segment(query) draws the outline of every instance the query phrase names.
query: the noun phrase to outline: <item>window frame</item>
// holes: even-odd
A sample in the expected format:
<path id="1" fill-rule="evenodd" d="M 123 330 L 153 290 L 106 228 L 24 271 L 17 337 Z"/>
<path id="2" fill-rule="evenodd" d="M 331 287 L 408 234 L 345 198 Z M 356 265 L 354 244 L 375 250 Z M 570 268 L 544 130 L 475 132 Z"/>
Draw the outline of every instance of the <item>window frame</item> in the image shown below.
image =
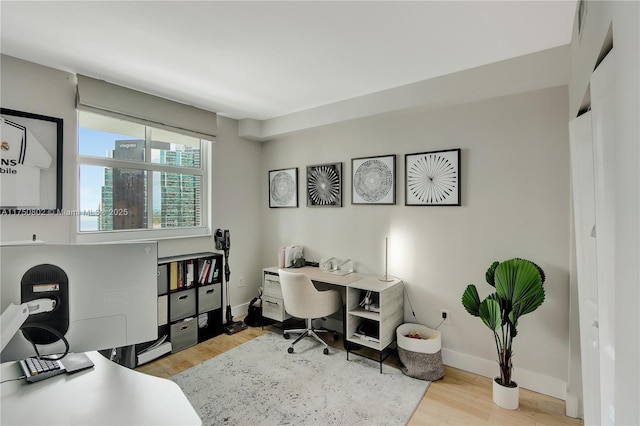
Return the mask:
<path id="1" fill-rule="evenodd" d="M 75 212 L 77 216 L 74 221 L 76 242 L 104 242 L 183 238 L 198 237 L 208 237 L 212 235 L 210 224 L 210 213 L 212 208 L 210 190 L 212 186 L 211 155 L 213 142 L 200 137 L 200 168 L 184 167 L 155 163 L 151 161 L 151 151 L 150 136 L 154 126 L 146 124 L 145 129 L 145 161 L 142 162 L 79 154 L 79 130 L 75 154 L 76 158 L 76 204 L 78 208 Z M 175 173 L 199 176 L 201 180 L 201 218 L 199 226 L 195 226 L 175 228 L 159 228 L 80 231 L 80 216 L 82 212 L 80 208 L 80 198 L 81 190 L 80 171 L 82 166 L 92 166 L 143 170 L 147 172 L 147 188 L 153 188 L 153 172 Z M 85 112 L 110 118 L 109 115 L 86 111 L 77 111 L 77 129 L 80 129 L 80 114 Z M 153 224 L 153 208 L 147 208 L 147 223 Z M 153 206 L 153 191 L 148 191 L 147 206 Z M 175 133 L 182 133 L 176 130 L 171 131 Z"/>

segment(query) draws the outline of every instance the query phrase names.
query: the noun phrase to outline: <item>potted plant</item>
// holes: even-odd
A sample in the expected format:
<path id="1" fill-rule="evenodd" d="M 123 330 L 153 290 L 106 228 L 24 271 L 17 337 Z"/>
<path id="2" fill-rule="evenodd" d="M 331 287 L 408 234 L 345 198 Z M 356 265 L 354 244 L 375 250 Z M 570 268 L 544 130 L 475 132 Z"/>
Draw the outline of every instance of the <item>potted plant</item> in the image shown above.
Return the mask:
<path id="1" fill-rule="evenodd" d="M 500 377 L 495 377 L 493 386 L 494 392 L 493 398 L 495 403 L 505 408 L 514 409 L 518 408 L 519 389 L 516 383 L 512 381 L 512 359 L 513 353 L 512 346 L 513 340 L 517 335 L 518 322 L 521 316 L 534 311 L 544 302 L 545 294 L 543 285 L 545 281 L 544 271 L 536 264 L 528 260 L 517 258 L 499 262 L 494 262 L 488 269 L 485 275 L 486 280 L 489 285 L 495 288 L 495 292 L 491 293 L 481 302 L 475 284 L 469 284 L 462 295 L 462 304 L 471 315 L 480 317 L 483 322 L 493 333 L 497 352 L 500 371 Z"/>

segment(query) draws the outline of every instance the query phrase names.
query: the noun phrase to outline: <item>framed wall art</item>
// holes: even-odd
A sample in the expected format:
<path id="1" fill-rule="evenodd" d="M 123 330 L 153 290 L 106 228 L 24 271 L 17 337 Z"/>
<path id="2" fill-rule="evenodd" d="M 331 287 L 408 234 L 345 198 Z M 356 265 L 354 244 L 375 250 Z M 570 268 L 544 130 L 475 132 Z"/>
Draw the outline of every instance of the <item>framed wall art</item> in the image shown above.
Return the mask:
<path id="1" fill-rule="evenodd" d="M 269 170 L 269 208 L 275 208 L 298 207 L 298 168 L 288 168 L 290 169 Z"/>
<path id="2" fill-rule="evenodd" d="M 337 163 L 307 166 L 307 207 L 342 207 L 342 162 Z"/>
<path id="3" fill-rule="evenodd" d="M 405 205 L 410 206 L 461 206 L 460 171 L 460 149 L 451 149 L 449 150 L 426 152 L 405 155 Z"/>
<path id="4" fill-rule="evenodd" d="M 396 171 L 395 167 L 396 159 L 396 155 L 381 156 L 358 158 L 352 159 L 352 204 L 372 204 L 391 205 L 395 204 L 395 189 L 396 185 L 395 178 Z"/>
<path id="5" fill-rule="evenodd" d="M 0 213 L 5 214 L 54 214 L 62 209 L 62 169 L 63 147 L 63 119 L 9 109 L 1 108 L 0 115 L 2 140 L 0 148 Z"/>

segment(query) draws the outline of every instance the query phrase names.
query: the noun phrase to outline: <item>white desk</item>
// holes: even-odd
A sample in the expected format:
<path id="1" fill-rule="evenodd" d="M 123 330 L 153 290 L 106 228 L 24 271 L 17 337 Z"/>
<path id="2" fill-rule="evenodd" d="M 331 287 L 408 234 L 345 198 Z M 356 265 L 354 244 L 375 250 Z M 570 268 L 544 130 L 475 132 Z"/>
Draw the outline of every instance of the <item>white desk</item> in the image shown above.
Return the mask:
<path id="1" fill-rule="evenodd" d="M 380 354 L 378 360 L 382 371 L 383 352 L 396 340 L 396 328 L 404 322 L 404 288 L 402 280 L 395 278 L 389 282 L 381 281 L 378 276 L 354 273 L 346 275 L 339 275 L 324 271 L 316 267 L 305 266 L 301 268 L 289 268 L 285 270 L 306 274 L 315 283 L 323 283 L 337 286 L 345 289 L 346 294 L 344 320 L 344 340 L 359 346 L 375 350 Z M 379 306 L 379 312 L 368 311 L 359 306 L 363 296 L 367 291 L 371 292 L 373 298 Z M 377 331 L 378 338 L 363 337 L 359 329 L 361 325 L 372 325 Z M 268 283 L 262 279 L 265 290 L 265 295 L 269 296 L 267 290 L 273 293 L 274 289 L 272 287 L 280 284 L 273 281 Z M 279 269 L 275 267 L 263 268 L 263 278 L 265 273 L 277 275 Z M 347 359 L 353 347 L 346 343 Z M 287 310 L 282 301 L 282 311 Z"/>
<path id="2" fill-rule="evenodd" d="M 131 370 L 108 360 L 96 352 L 86 353 L 96 365 L 92 368 L 72 374 L 62 374 L 34 383 L 27 383 L 24 379 L 1 383 L 1 407 L 0 424 L 6 425 L 202 425 L 201 420 L 178 385 L 171 381 Z M 14 362 L 1 363 L 0 376 L 2 381 L 21 376 L 20 367 Z"/>

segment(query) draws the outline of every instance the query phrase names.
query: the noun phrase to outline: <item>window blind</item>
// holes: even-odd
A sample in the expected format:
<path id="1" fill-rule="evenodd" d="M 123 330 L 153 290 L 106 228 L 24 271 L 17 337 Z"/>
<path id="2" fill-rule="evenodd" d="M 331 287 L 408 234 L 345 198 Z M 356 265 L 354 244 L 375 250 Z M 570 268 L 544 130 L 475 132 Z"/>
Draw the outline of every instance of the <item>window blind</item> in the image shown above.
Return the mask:
<path id="1" fill-rule="evenodd" d="M 216 113 L 131 89 L 111 83 L 82 75 L 77 75 L 77 90 L 76 107 L 80 110 L 97 113 L 138 123 L 200 138 L 214 141 L 217 134 L 217 118 Z"/>

